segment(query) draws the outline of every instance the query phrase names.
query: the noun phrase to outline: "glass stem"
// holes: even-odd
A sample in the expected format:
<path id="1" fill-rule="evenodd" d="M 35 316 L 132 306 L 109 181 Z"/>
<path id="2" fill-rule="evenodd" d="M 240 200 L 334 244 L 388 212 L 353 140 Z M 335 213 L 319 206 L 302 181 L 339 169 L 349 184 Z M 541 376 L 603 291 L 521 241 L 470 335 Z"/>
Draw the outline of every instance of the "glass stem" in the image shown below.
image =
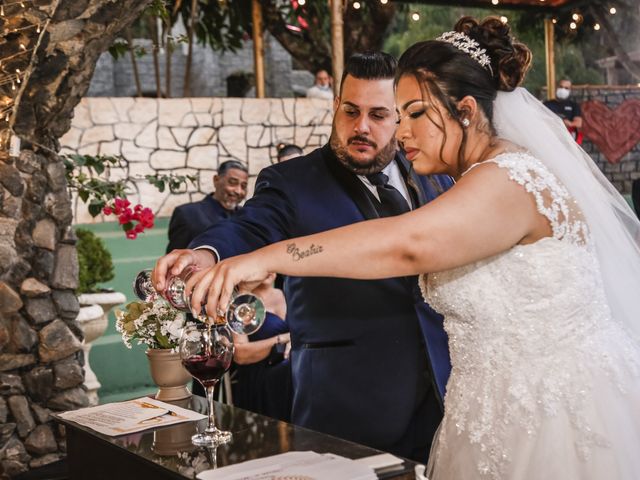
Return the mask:
<path id="1" fill-rule="evenodd" d="M 207 386 L 206 391 L 208 407 L 208 425 L 206 431 L 212 432 L 217 430 L 215 423 L 214 395 L 215 385 L 211 386 Z"/>

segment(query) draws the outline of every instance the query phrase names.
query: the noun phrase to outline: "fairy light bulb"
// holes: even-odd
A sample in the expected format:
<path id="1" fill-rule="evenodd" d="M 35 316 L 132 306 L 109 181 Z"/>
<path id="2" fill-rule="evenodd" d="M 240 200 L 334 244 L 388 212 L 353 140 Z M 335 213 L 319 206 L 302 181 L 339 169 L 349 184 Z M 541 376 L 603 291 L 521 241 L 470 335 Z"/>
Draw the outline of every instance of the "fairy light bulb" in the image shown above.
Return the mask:
<path id="1" fill-rule="evenodd" d="M 354 2 L 353 3 L 353 8 L 356 9 L 356 10 L 361 8 L 361 6 L 360 2 L 356 1 Z"/>
<path id="2" fill-rule="evenodd" d="M 569 28 L 573 30 L 577 29 L 577 24 L 575 22 L 571 22 L 569 26 L 571 27 Z"/>
<path id="3" fill-rule="evenodd" d="M 599 23 L 596 23 L 594 26 L 594 30 L 599 31 L 600 29 L 601 28 Z"/>
<path id="4" fill-rule="evenodd" d="M 306 0 L 298 0 L 298 5 L 300 6 L 304 6 L 306 4 Z"/>
<path id="5" fill-rule="evenodd" d="M 491 2 L 493 5 L 497 5 L 499 4 L 499 0 L 491 0 Z"/>
<path id="6" fill-rule="evenodd" d="M 388 2 L 388 0 L 380 0 L 380 2 L 382 5 L 386 5 Z"/>
<path id="7" fill-rule="evenodd" d="M 572 16 L 572 18 L 574 21 L 578 21 L 579 17 L 580 16 L 576 13 L 575 12 Z"/>
<path id="8" fill-rule="evenodd" d="M 416 22 L 420 20 L 420 16 L 418 12 L 413 12 L 411 16 L 411 19 Z"/>
<path id="9" fill-rule="evenodd" d="M 503 24 L 506 24 L 508 22 L 508 18 L 505 16 L 501 16 L 500 19 Z"/>
<path id="10" fill-rule="evenodd" d="M 609 12 L 611 15 L 615 15 L 617 13 L 617 9 L 615 7 L 611 7 L 609 11 Z"/>

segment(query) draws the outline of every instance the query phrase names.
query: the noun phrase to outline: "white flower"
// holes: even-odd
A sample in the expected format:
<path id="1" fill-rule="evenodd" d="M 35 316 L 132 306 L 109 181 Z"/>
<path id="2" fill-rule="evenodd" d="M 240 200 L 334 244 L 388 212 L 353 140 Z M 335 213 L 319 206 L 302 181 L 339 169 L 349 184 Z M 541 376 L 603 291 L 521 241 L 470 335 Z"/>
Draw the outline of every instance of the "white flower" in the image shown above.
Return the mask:
<path id="1" fill-rule="evenodd" d="M 184 327 L 184 316 L 180 314 L 172 321 L 166 325 L 167 333 L 171 340 L 179 340 L 181 334 Z"/>

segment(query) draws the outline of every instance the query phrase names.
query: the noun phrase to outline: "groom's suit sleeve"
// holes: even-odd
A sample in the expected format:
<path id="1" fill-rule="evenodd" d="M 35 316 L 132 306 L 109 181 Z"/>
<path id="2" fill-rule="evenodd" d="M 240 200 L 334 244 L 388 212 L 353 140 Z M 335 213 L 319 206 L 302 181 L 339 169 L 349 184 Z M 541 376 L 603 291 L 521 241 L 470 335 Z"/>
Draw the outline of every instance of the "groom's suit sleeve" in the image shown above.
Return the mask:
<path id="1" fill-rule="evenodd" d="M 189 248 L 206 247 L 211 247 L 215 249 L 221 259 L 249 252 L 278 241 L 291 237 L 296 211 L 295 204 L 291 196 L 292 186 L 275 168 L 270 167 L 261 171 L 257 179 L 254 195 L 234 217 L 219 222 L 197 237 L 189 244 Z"/>

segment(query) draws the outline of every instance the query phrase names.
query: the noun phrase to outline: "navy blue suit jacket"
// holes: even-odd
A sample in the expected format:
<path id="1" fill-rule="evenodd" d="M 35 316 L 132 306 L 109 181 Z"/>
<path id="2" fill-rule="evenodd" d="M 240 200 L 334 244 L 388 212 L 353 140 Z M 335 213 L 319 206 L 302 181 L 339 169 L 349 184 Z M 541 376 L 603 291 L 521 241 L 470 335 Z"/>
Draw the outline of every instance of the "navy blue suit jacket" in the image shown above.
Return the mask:
<path id="1" fill-rule="evenodd" d="M 167 253 L 175 249 L 181 249 L 186 248 L 193 239 L 200 234 L 219 221 L 230 217 L 234 213 L 223 208 L 221 204 L 211 194 L 199 201 L 181 205 L 174 209 L 171 217 L 168 231 L 169 243 L 167 247 Z"/>
<path id="2" fill-rule="evenodd" d="M 450 369 L 446 334 L 443 329 L 441 316 L 432 311 L 420 298 L 416 276 L 372 281 L 330 278 L 287 277 L 285 288 L 288 321 L 293 347 L 291 355 L 294 390 L 292 421 L 300 425 L 385 450 L 391 450 L 412 433 L 418 408 L 426 389 L 434 389 L 441 400 Z M 327 145 L 305 156 L 265 168 L 258 177 L 254 195 L 237 215 L 228 221 L 220 222 L 195 239 L 190 248 L 207 245 L 214 247 L 222 258 L 238 255 L 281 240 L 311 234 L 377 217 L 374 198 L 359 179 L 340 164 Z M 418 207 L 452 184 L 448 177 L 425 178 L 409 174 L 413 202 Z M 397 154 L 396 160 L 403 173 L 409 172 L 407 160 Z M 441 417 L 440 404 L 434 414 Z"/>

